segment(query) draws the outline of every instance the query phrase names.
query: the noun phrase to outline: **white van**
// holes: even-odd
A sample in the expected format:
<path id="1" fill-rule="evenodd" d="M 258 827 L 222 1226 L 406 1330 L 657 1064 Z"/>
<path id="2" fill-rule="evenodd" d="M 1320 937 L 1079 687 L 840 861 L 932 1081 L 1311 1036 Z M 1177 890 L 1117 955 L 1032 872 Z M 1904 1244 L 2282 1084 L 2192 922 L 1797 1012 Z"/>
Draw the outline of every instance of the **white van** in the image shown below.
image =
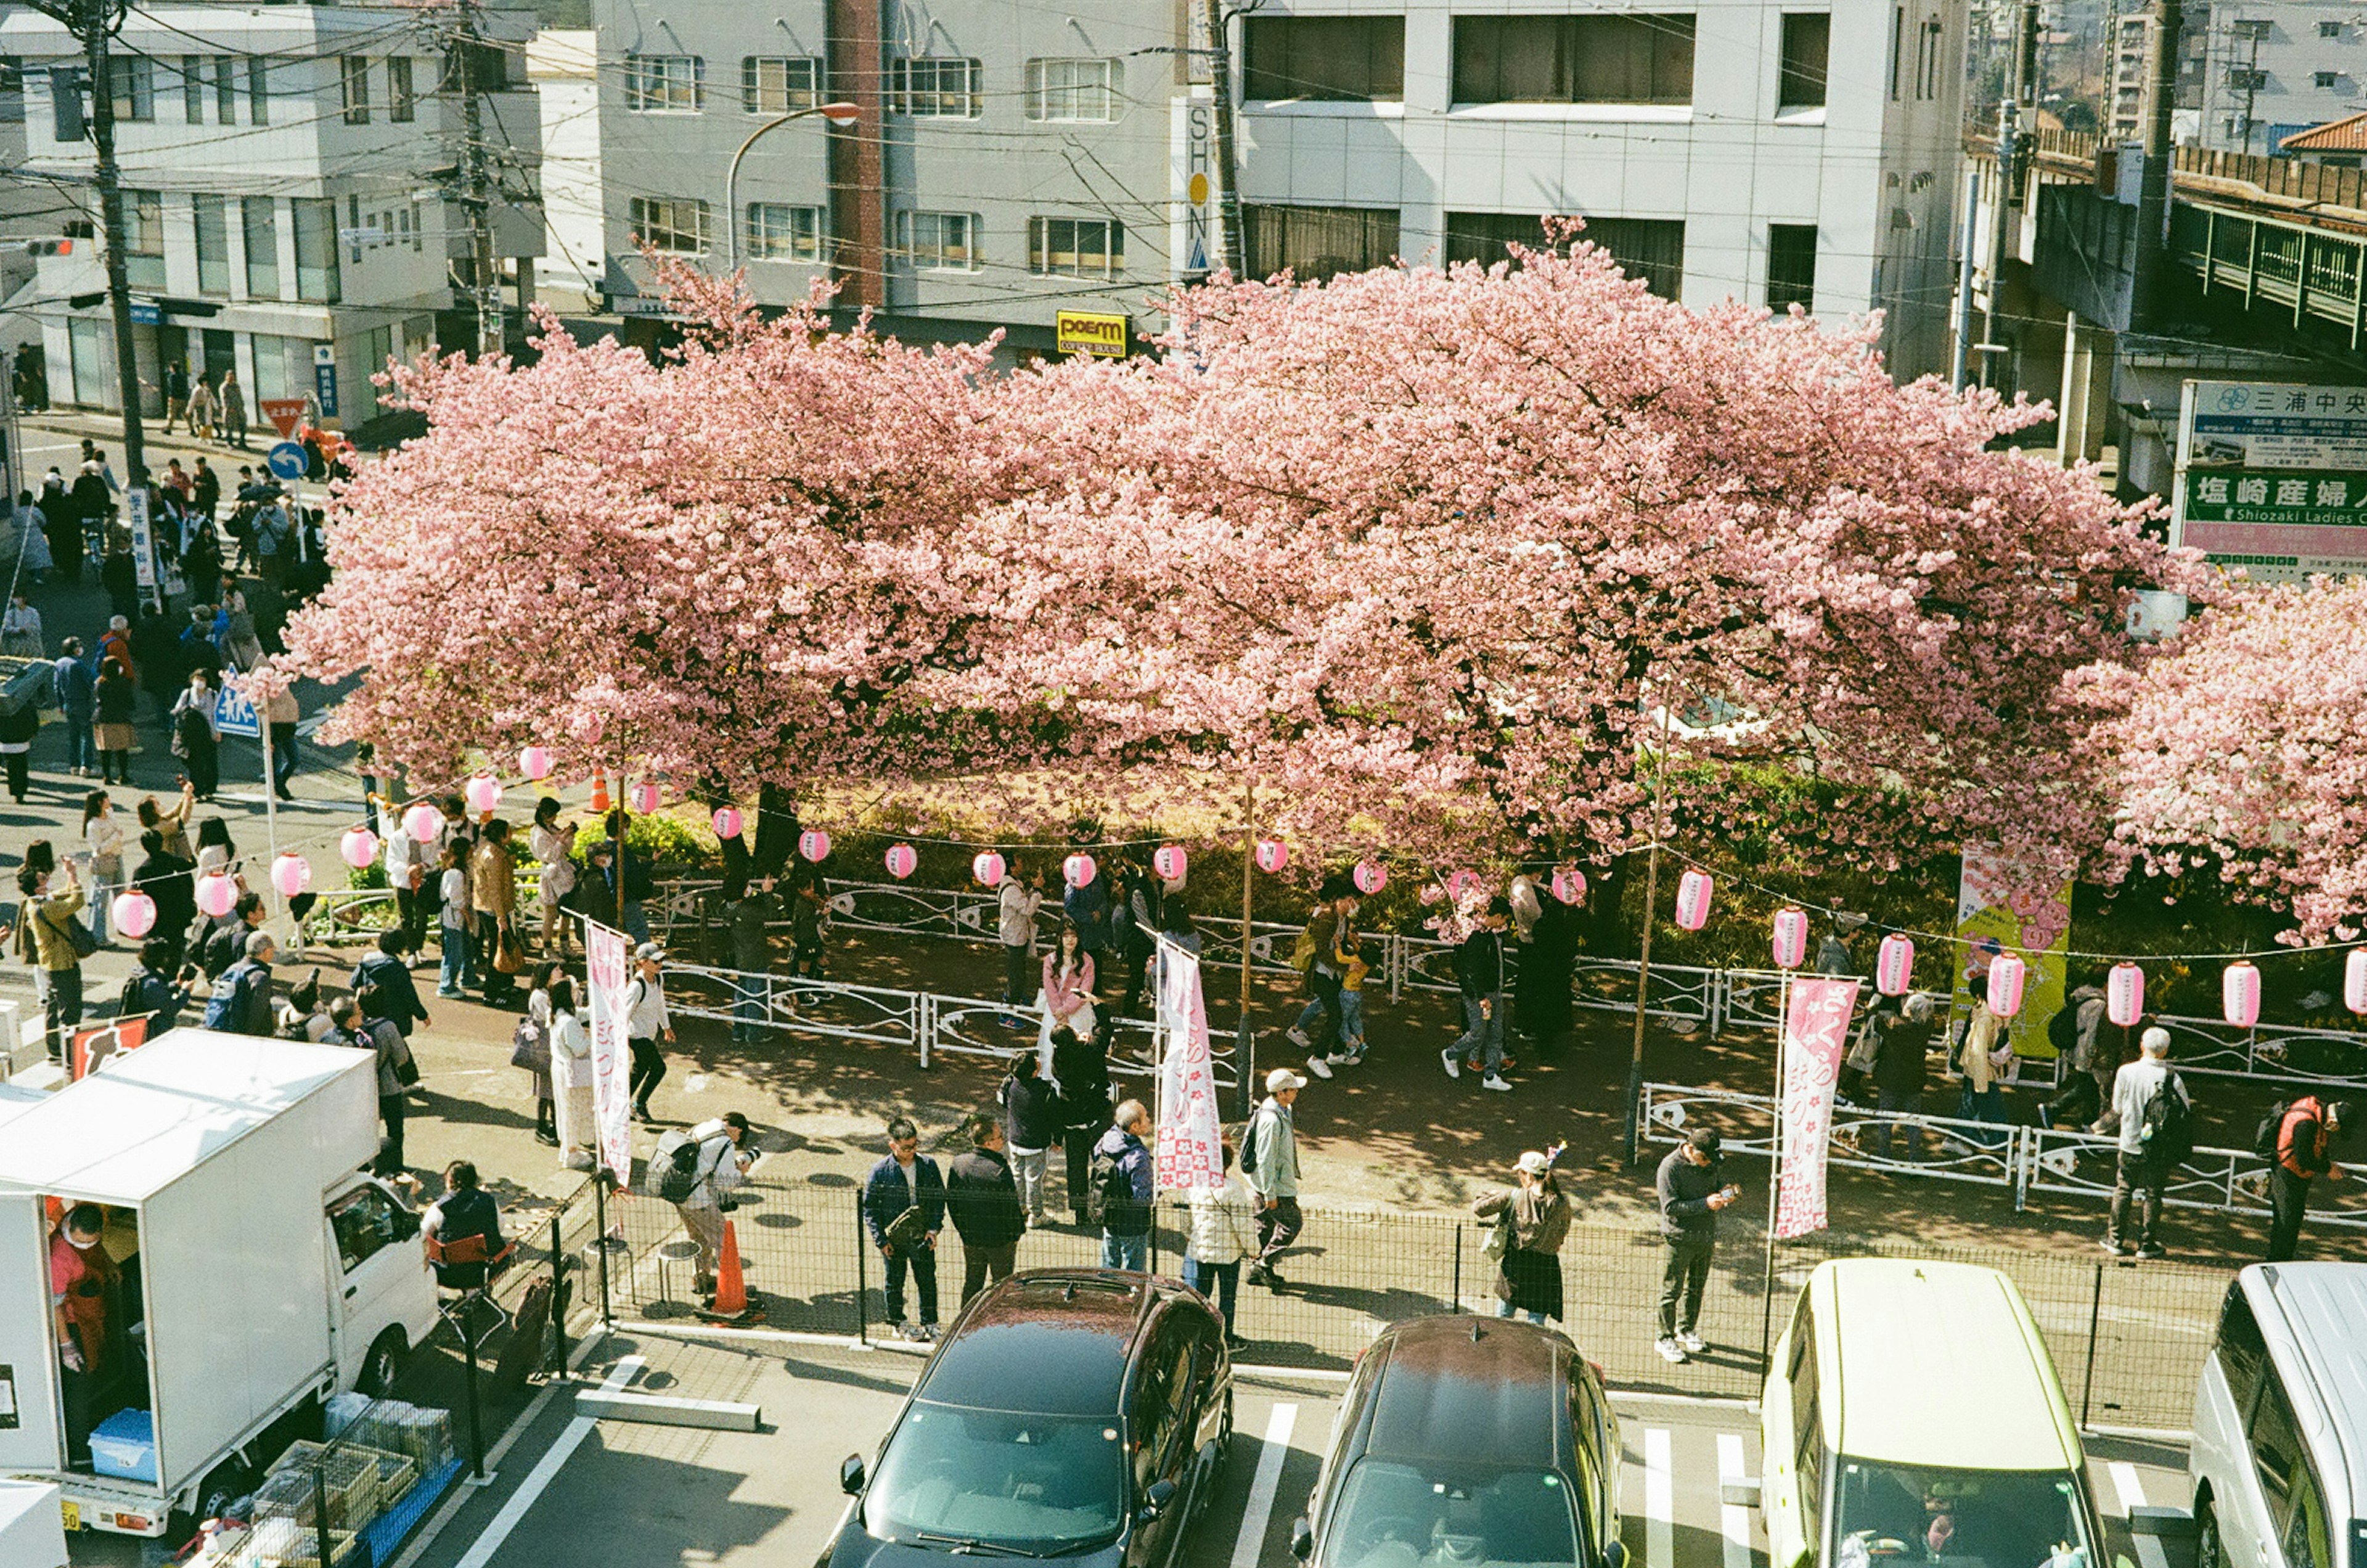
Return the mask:
<path id="1" fill-rule="evenodd" d="M 2199 1568 L 2367 1568 L 2367 1264 L 2311 1262 L 2247 1266 L 2231 1282 L 2198 1387 L 2191 1461 Z"/>

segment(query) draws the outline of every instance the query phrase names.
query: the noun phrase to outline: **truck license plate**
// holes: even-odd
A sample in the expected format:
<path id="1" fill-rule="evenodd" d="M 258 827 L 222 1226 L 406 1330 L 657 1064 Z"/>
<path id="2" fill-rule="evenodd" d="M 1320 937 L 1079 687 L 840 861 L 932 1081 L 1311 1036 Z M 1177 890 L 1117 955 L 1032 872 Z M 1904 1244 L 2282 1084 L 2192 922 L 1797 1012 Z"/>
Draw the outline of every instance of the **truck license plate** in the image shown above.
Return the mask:
<path id="1" fill-rule="evenodd" d="M 62 1502 L 64 1529 L 70 1532 L 78 1531 L 82 1529 L 79 1504 L 70 1499 L 66 1499 Z"/>

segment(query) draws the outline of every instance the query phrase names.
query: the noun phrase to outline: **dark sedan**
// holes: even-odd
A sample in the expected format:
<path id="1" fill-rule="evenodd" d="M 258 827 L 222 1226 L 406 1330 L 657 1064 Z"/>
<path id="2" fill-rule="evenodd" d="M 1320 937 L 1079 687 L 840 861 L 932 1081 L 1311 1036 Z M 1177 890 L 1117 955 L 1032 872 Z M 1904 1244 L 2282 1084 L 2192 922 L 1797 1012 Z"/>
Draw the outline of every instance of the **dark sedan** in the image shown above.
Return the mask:
<path id="1" fill-rule="evenodd" d="M 1057 1559 L 1104 1568 L 1161 1568 L 1174 1560 L 1185 1528 L 1211 1494 L 1232 1432 L 1231 1371 L 1221 1322 L 1198 1296 L 1173 1281 L 1125 1271 L 1066 1269 L 1024 1271 L 983 1292 L 963 1311 L 939 1343 L 868 1472 L 858 1454 L 842 1466 L 842 1484 L 855 1499 L 818 1568 L 917 1568 L 923 1558 L 984 1555 Z"/>

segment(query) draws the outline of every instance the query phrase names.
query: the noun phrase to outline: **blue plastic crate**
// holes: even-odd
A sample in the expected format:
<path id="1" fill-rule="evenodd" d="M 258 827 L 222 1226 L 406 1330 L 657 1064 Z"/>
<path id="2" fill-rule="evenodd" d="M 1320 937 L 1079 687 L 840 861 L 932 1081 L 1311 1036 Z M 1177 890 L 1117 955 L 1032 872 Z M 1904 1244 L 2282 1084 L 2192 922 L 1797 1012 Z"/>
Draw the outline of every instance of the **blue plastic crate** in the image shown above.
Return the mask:
<path id="1" fill-rule="evenodd" d="M 371 1562 L 379 1565 L 391 1561 L 412 1531 L 444 1494 L 463 1467 L 461 1461 L 456 1460 L 415 1483 L 401 1498 L 358 1533 L 361 1540 L 368 1549 Z"/>
<path id="2" fill-rule="evenodd" d="M 146 1410 L 124 1409 L 102 1421 L 89 1436 L 93 1470 L 99 1475 L 154 1483 L 159 1479 L 153 1415 Z"/>

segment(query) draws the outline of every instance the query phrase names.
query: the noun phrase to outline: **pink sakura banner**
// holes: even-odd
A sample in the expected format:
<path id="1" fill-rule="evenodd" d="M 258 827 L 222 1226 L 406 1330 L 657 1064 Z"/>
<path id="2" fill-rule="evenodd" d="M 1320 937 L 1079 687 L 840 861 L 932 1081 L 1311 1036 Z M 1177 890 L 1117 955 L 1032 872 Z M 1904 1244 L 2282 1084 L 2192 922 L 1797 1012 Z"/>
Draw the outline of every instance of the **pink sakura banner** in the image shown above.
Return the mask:
<path id="1" fill-rule="evenodd" d="M 1154 1161 L 1155 1185 L 1163 1191 L 1224 1185 L 1217 1090 L 1198 957 L 1163 936 L 1159 939 L 1159 1036 L 1161 1047 L 1159 1114 Z"/>
<path id="2" fill-rule="evenodd" d="M 1857 979 L 1801 978 L 1793 981 L 1785 1016 L 1783 1049 L 1781 1167 L 1773 1236 L 1789 1240 L 1827 1226 L 1827 1167 L 1837 1078 L 1846 1049 L 1848 1031 L 1859 986 Z"/>
<path id="3" fill-rule="evenodd" d="M 619 1186 L 629 1186 L 631 1172 L 631 1135 L 629 1117 L 629 1056 L 627 1036 L 628 949 L 625 933 L 587 919 L 584 933 L 590 1017 L 595 1131 L 599 1162 L 608 1167 Z"/>

